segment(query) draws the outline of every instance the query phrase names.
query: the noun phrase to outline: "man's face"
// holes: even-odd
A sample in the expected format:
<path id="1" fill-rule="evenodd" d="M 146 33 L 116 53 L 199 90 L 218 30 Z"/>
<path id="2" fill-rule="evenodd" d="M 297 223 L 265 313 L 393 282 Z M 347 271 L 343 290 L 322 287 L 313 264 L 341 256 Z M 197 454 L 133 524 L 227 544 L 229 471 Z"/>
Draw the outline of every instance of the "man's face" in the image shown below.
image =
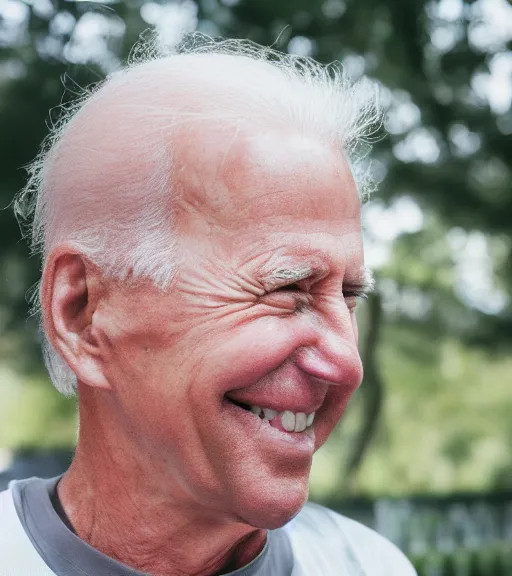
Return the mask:
<path id="1" fill-rule="evenodd" d="M 283 131 L 219 131 L 213 132 L 205 146 L 198 145 L 198 134 L 183 139 L 174 163 L 177 193 L 173 201 L 184 256 L 171 288 L 163 293 L 146 281 L 138 287 L 112 292 L 103 328 L 111 345 L 104 367 L 124 419 L 143 448 L 151 473 L 218 517 L 235 518 L 256 527 L 275 528 L 287 522 L 306 502 L 313 453 L 327 440 L 362 377 L 352 293 L 362 283 L 363 253 L 358 195 L 343 155 L 318 140 Z M 270 422 L 246 409 L 250 406 L 304 414 L 316 413 L 313 425 L 302 432 L 285 432 L 279 415 Z M 303 279 L 285 280 L 286 270 L 299 271 Z"/>

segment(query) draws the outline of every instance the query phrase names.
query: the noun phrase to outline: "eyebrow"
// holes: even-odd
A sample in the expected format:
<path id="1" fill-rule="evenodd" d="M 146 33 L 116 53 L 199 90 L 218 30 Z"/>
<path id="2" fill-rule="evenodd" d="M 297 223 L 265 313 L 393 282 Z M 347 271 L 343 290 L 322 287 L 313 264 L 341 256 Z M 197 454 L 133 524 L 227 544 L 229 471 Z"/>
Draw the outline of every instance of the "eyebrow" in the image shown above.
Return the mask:
<path id="1" fill-rule="evenodd" d="M 268 280 L 277 283 L 284 281 L 291 283 L 299 282 L 313 275 L 316 270 L 312 266 L 306 265 L 281 267 L 274 270 L 267 276 Z M 364 266 L 358 276 L 352 279 L 346 283 L 347 287 L 356 292 L 361 296 L 365 297 L 375 290 L 375 281 L 372 271 Z"/>
<path id="2" fill-rule="evenodd" d="M 356 280 L 356 282 L 348 282 L 349 286 L 361 291 L 361 296 L 366 297 L 375 290 L 376 282 L 373 274 L 371 270 L 367 267 L 363 267 L 361 277 L 360 279 Z"/>
<path id="3" fill-rule="evenodd" d="M 308 265 L 300 265 L 296 266 L 284 267 L 273 270 L 267 277 L 270 281 L 274 281 L 278 282 L 284 280 L 291 282 L 297 282 L 305 279 L 313 275 L 315 271 L 314 268 Z"/>

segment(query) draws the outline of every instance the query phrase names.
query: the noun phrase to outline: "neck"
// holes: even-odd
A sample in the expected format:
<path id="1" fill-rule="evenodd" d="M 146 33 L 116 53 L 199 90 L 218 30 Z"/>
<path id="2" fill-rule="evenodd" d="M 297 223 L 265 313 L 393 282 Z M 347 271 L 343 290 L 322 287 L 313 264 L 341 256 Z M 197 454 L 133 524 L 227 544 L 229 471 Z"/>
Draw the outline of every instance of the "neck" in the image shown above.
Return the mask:
<path id="1" fill-rule="evenodd" d="M 216 510 L 211 510 L 195 501 L 171 475 L 162 474 L 161 466 L 154 466 L 147 452 L 134 450 L 133 440 L 125 440 L 129 435 L 115 434 L 115 418 L 109 420 L 108 430 L 100 424 L 107 421 L 98 404 L 85 406 L 92 401 L 80 399 L 80 435 L 73 463 L 58 485 L 59 499 L 78 536 L 96 549 L 126 565 L 154 576 L 211 576 L 235 570 L 251 562 L 263 549 L 267 535 L 266 530 L 257 529 Z"/>

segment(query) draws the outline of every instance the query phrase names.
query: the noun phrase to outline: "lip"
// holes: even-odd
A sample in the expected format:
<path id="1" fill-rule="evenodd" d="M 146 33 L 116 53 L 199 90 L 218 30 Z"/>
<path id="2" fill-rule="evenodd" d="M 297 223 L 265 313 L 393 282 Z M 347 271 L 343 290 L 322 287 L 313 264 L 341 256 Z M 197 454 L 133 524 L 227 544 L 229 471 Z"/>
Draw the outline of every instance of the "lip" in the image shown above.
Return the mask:
<path id="1" fill-rule="evenodd" d="M 238 396 L 234 394 L 226 394 L 225 397 L 228 401 L 235 401 L 250 406 L 257 406 L 262 408 L 266 408 L 274 410 L 278 412 L 290 411 L 296 413 L 304 413 L 308 415 L 319 410 L 323 403 L 312 405 L 300 405 L 292 403 L 278 403 L 273 399 L 266 400 L 264 399 L 251 399 L 243 398 L 242 395 Z"/>
<path id="2" fill-rule="evenodd" d="M 309 415 L 323 408 L 329 388 L 328 382 L 313 380 L 291 363 L 284 363 L 279 369 L 278 373 L 274 371 L 263 377 L 253 382 L 243 382 L 243 386 L 236 386 L 234 382 L 230 389 L 225 389 L 224 394 L 227 398 L 246 405 L 268 408 L 280 412 L 288 410 L 295 413 L 301 412 Z"/>
<path id="3" fill-rule="evenodd" d="M 249 411 L 243 409 L 232 403 L 229 399 L 225 398 L 223 402 L 224 409 L 243 426 L 249 436 L 255 440 L 263 449 L 267 446 L 271 449 L 279 451 L 286 457 L 292 457 L 294 456 L 311 458 L 314 452 L 315 446 L 315 436 L 314 425 L 300 433 L 283 432 L 271 426 L 264 420 L 259 418 Z"/>

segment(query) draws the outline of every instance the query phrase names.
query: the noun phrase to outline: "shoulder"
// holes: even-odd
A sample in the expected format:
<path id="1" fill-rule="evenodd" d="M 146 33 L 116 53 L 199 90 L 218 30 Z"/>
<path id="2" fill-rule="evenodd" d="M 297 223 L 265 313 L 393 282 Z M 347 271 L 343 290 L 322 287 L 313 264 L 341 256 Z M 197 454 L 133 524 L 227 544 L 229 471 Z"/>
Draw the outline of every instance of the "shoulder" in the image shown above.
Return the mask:
<path id="1" fill-rule="evenodd" d="M 11 488 L 0 492 L 0 545 L 8 539 L 11 533 L 12 525 L 19 523 L 19 521 L 14 504 Z"/>
<path id="2" fill-rule="evenodd" d="M 416 576 L 416 572 L 407 558 L 395 545 L 374 531 L 360 523 L 343 516 L 318 504 L 308 503 L 302 510 L 285 528 L 289 535 L 295 553 L 306 566 L 312 567 L 314 563 L 329 558 L 323 569 L 323 574 L 344 574 L 339 568 L 343 566 L 347 574 L 363 574 L 369 576 Z"/>
<path id="3" fill-rule="evenodd" d="M 2 560 L 0 566 L 0 576 L 30 575 L 35 576 L 53 576 L 54 574 L 48 567 L 37 552 L 27 534 L 21 522 L 14 502 L 13 491 L 19 483 L 12 482 L 7 490 L 0 492 L 0 556 Z"/>

